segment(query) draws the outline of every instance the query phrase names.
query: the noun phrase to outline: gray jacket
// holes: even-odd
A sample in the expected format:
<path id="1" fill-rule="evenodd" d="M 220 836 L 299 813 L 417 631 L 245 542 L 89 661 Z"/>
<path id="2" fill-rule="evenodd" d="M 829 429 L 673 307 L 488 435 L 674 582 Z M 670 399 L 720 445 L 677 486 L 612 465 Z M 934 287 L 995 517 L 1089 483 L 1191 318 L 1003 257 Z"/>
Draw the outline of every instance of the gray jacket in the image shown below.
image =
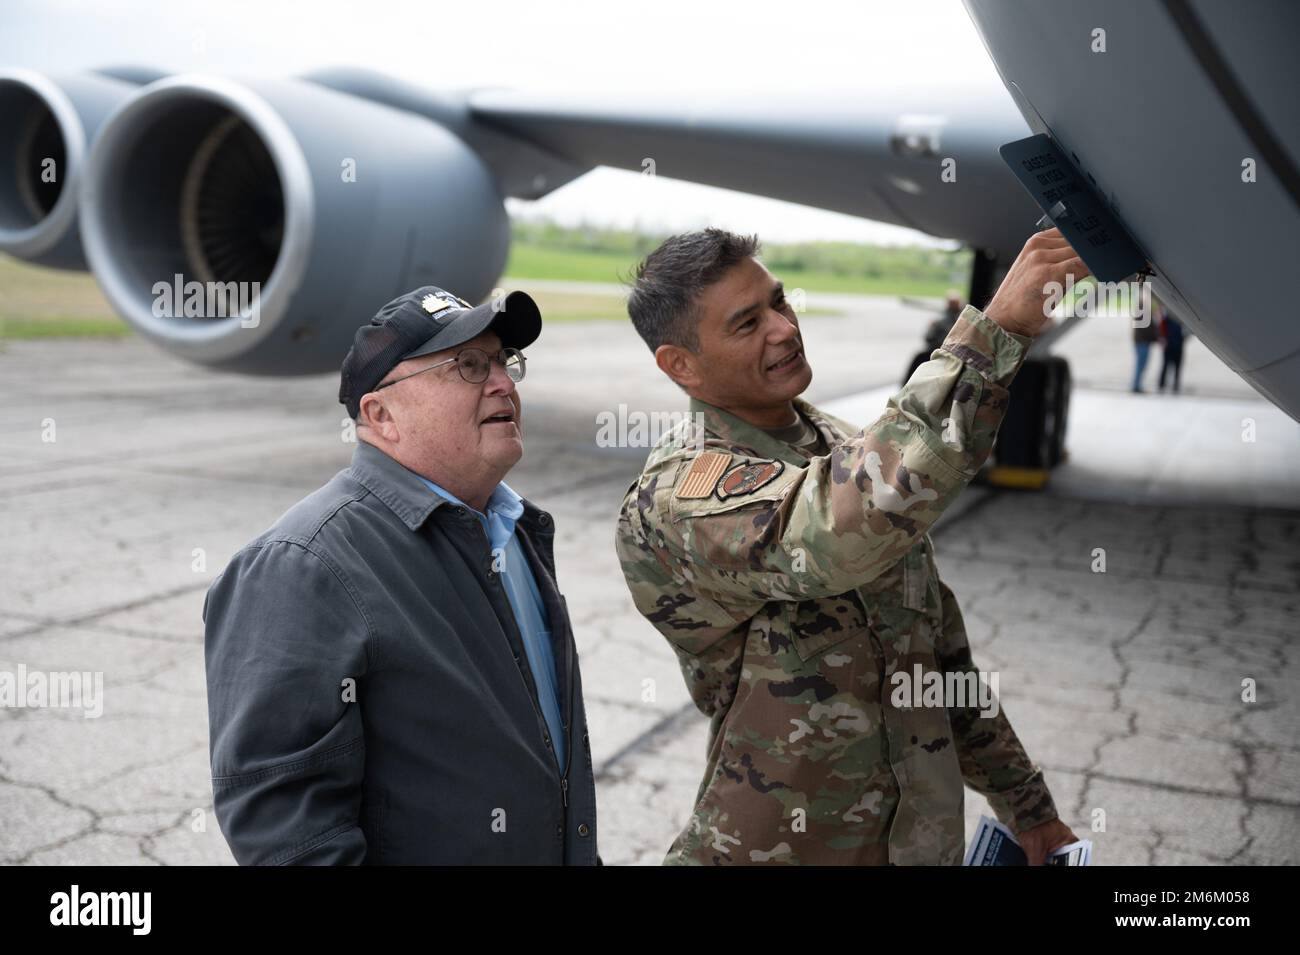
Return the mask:
<path id="1" fill-rule="evenodd" d="M 516 526 L 550 618 L 569 765 L 560 771 L 507 594 L 494 570 L 486 534 L 476 515 L 437 496 L 415 474 L 364 441 L 354 451 L 352 465 L 285 513 L 274 526 L 238 552 L 208 591 L 203 610 L 215 814 L 234 855 L 241 864 L 597 864 L 596 801 L 578 664 L 567 608 L 555 582 L 552 519 L 527 501 Z"/>

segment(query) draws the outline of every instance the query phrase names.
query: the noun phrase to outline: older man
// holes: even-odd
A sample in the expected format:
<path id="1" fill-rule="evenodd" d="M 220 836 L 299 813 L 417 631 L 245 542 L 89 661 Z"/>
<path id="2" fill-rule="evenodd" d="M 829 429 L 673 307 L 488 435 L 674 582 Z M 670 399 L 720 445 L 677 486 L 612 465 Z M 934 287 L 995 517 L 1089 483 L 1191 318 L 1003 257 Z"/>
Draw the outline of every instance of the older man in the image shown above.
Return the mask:
<path id="1" fill-rule="evenodd" d="M 962 860 L 964 782 L 988 797 L 1003 820 L 1014 826 L 1031 861 L 1073 837 L 1058 815 L 1042 774 L 1023 750 L 1005 714 L 982 699 L 930 694 L 935 679 L 973 690 L 978 683 L 957 598 L 939 577 L 928 529 L 966 486 L 989 453 L 1007 405 L 1008 387 L 1045 320 L 1043 285 L 1087 270 L 1056 229 L 1031 238 L 985 312 L 966 306 L 941 344 L 875 420 L 861 431 L 799 399 L 813 377 L 803 351 L 798 319 L 779 282 L 759 261 L 757 240 L 714 229 L 672 237 L 642 263 L 627 308 L 662 371 L 687 392 L 698 428 L 681 428 L 661 440 L 623 501 L 616 546 L 635 604 L 675 649 L 695 704 L 712 719 L 707 764 L 690 824 L 671 847 L 667 862 L 706 864 L 949 864 Z"/>
<path id="2" fill-rule="evenodd" d="M 340 399 L 355 422 L 358 443 L 350 466 L 289 510 L 268 530 L 237 553 L 209 590 L 204 609 L 214 802 L 217 818 L 237 861 L 254 864 L 597 864 L 595 794 L 577 658 L 565 602 L 555 583 L 552 519 L 502 482 L 523 451 L 518 383 L 525 375 L 524 349 L 540 334 L 541 315 L 532 299 L 520 291 L 478 308 L 433 286 L 396 298 L 359 330 L 342 367 Z"/>

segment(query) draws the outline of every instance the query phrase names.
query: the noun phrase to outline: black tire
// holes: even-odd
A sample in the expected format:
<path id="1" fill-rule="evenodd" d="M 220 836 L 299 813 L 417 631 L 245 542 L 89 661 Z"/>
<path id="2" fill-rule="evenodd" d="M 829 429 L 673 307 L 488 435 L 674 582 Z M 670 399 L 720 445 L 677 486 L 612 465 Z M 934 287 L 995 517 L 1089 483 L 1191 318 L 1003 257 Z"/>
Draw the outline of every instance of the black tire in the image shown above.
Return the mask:
<path id="1" fill-rule="evenodd" d="M 1050 459 L 1051 437 L 1046 421 L 1048 408 L 1047 399 L 1051 381 L 1058 373 L 1049 360 L 1026 359 L 1011 385 L 1007 412 L 999 430 L 995 454 L 996 463 L 1001 466 L 1042 469 L 1047 467 Z"/>
<path id="2" fill-rule="evenodd" d="M 1048 467 L 1055 468 L 1064 460 L 1067 434 L 1069 404 L 1072 384 L 1069 364 L 1064 358 L 1053 356 L 1047 360 L 1055 367 L 1049 405 L 1050 415 L 1047 423 L 1050 433 Z"/>

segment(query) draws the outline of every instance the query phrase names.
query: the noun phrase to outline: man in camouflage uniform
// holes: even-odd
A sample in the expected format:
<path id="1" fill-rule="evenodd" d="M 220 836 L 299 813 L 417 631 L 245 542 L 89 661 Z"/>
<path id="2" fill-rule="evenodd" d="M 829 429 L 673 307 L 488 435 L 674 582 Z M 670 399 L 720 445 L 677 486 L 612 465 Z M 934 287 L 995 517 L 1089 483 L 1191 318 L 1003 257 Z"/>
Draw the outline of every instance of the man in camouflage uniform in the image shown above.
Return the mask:
<path id="1" fill-rule="evenodd" d="M 639 267 L 628 311 L 663 371 L 691 396 L 691 418 L 660 440 L 622 504 L 616 546 L 636 607 L 670 641 L 697 707 L 712 719 L 706 769 L 691 821 L 669 850 L 669 864 L 958 864 L 964 849 L 963 782 L 988 797 L 999 817 L 1016 831 L 1032 862 L 1075 837 L 1060 820 L 1040 770 L 1026 755 L 1005 715 L 973 700 L 925 705 L 896 705 L 895 673 L 975 672 L 961 613 L 952 591 L 939 579 L 928 529 L 981 468 L 1005 412 L 1009 385 L 1045 319 L 1043 284 L 1088 271 L 1056 229 L 1031 237 L 986 312 L 966 307 L 945 339 L 871 425 L 860 431 L 797 398 L 811 382 L 796 318 L 779 284 L 757 259 L 757 240 L 712 229 L 670 238 Z"/>

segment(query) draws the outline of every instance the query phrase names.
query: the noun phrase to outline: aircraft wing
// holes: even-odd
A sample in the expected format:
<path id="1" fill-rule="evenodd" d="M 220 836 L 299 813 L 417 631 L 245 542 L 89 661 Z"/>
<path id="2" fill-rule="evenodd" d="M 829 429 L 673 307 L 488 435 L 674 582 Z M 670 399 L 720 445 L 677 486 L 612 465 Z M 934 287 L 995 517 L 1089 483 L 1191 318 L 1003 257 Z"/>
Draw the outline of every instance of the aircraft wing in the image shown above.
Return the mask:
<path id="1" fill-rule="evenodd" d="M 561 97 L 501 90 L 472 93 L 469 107 L 477 120 L 587 165 L 613 167 L 738 190 L 902 226 L 1003 253 L 1018 252 L 1038 215 L 996 153 L 1000 144 L 1029 134 L 1010 100 L 998 92 L 980 97 L 949 91 L 945 94 L 828 92 L 813 101 L 807 96 L 651 97 Z"/>

